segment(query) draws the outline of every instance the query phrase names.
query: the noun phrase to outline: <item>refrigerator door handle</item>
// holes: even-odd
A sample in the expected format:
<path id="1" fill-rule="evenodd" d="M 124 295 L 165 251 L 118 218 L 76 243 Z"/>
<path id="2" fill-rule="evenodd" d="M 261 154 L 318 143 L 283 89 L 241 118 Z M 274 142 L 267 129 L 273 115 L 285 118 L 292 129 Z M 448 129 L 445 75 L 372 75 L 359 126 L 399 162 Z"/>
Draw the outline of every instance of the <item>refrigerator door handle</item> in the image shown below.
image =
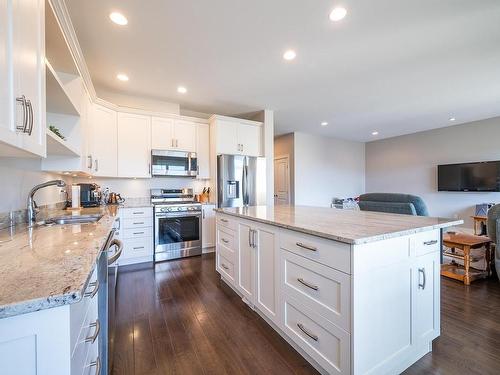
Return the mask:
<path id="1" fill-rule="evenodd" d="M 248 192 L 248 169 L 246 156 L 244 159 L 242 175 L 242 194 L 243 206 L 248 206 L 249 201 Z"/>

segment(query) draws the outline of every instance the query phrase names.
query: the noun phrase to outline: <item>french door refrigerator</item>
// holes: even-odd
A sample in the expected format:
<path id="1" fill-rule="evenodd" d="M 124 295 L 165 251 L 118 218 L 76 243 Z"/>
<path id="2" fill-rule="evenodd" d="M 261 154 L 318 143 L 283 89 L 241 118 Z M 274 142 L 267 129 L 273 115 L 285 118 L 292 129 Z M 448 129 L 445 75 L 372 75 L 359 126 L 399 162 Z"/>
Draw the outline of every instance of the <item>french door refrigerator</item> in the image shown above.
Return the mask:
<path id="1" fill-rule="evenodd" d="M 217 160 L 217 187 L 218 207 L 236 207 L 266 205 L 266 167 L 265 158 L 236 155 L 218 155 Z"/>

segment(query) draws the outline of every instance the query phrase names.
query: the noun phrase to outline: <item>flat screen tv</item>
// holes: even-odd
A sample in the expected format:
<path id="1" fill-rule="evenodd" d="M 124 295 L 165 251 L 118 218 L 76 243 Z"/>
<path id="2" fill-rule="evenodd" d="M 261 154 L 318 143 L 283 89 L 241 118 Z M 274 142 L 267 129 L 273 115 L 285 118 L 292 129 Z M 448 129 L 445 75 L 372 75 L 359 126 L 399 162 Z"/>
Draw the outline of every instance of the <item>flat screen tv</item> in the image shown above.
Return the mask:
<path id="1" fill-rule="evenodd" d="M 438 165 L 438 191 L 489 192 L 496 192 L 500 191 L 500 161 L 492 161 L 490 162 L 481 162 L 457 164 Z"/>

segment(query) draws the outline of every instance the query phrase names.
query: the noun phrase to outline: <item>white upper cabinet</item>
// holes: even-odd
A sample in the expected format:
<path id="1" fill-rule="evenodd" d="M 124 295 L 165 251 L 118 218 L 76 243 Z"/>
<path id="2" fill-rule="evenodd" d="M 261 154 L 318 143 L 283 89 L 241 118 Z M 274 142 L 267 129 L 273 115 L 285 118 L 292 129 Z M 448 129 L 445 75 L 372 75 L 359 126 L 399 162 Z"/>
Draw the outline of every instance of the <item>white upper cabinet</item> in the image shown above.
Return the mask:
<path id="1" fill-rule="evenodd" d="M 175 147 L 177 150 L 191 152 L 196 152 L 196 123 L 182 120 L 176 120 L 174 123 L 174 131 L 173 133 L 175 142 Z"/>
<path id="2" fill-rule="evenodd" d="M 140 115 L 124 113 L 118 113 L 118 177 L 128 177 L 147 178 L 151 177 L 150 171 L 151 145 L 151 117 Z"/>
<path id="3" fill-rule="evenodd" d="M 173 150 L 192 152 L 196 152 L 196 123 L 183 120 L 177 120 L 165 118 L 153 117 L 152 120 L 152 149 Z"/>
<path id="4" fill-rule="evenodd" d="M 198 166 L 198 179 L 210 179 L 210 148 L 209 125 L 207 124 L 197 124 L 197 143 L 196 147 Z"/>
<path id="5" fill-rule="evenodd" d="M 152 120 L 152 149 L 156 149 L 163 150 L 172 149 L 174 144 L 173 138 L 173 134 L 174 120 L 166 118 L 153 117 Z"/>
<path id="6" fill-rule="evenodd" d="M 0 141 L 32 154 L 42 156 L 46 155 L 45 126 L 45 63 L 44 0 L 34 0 L 18 1 L 2 0 L 0 4 L 0 76 L 2 84 L 0 91 Z M 11 155 L 17 156 L 18 152 Z"/>
<path id="7" fill-rule="evenodd" d="M 118 151 L 117 132 L 117 115 L 115 111 L 99 105 L 92 104 L 89 113 L 89 124 L 91 131 L 89 147 L 89 158 L 90 173 L 96 176 L 117 177 L 117 155 Z"/>
<path id="8" fill-rule="evenodd" d="M 262 123 L 246 120 L 221 116 L 212 116 L 210 120 L 213 132 L 214 130 L 215 148 L 216 154 L 236 154 L 250 156 L 262 156 Z"/>
<path id="9" fill-rule="evenodd" d="M 238 138 L 238 124 L 226 121 L 221 121 L 216 122 L 215 129 L 215 134 L 217 154 L 239 154 L 240 150 Z"/>

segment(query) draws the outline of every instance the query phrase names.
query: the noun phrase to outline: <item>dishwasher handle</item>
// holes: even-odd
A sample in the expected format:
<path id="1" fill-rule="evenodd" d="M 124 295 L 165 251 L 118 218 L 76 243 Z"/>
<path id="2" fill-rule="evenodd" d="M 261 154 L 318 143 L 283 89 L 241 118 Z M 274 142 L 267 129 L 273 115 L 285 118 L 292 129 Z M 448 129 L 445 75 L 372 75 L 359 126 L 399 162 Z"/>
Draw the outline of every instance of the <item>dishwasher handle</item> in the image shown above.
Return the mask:
<path id="1" fill-rule="evenodd" d="M 123 251 L 123 242 L 117 239 L 113 239 L 110 243 L 108 249 L 113 246 L 117 246 L 117 250 L 116 251 L 112 256 L 108 257 L 108 265 L 110 265 L 117 261 L 118 259 L 121 255 Z"/>

